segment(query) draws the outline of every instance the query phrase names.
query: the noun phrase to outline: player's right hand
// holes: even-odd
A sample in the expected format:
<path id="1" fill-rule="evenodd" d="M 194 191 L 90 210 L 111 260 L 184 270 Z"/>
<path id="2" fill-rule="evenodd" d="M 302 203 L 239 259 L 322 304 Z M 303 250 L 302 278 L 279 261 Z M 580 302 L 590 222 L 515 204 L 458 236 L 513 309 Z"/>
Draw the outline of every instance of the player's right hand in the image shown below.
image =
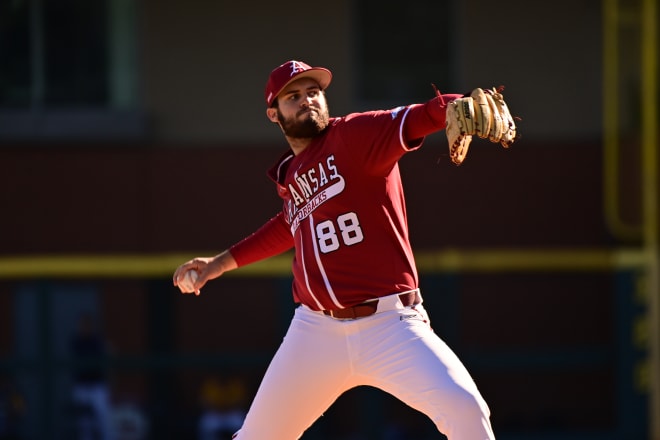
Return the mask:
<path id="1" fill-rule="evenodd" d="M 202 279 L 202 274 L 207 271 L 209 263 L 212 259 L 208 257 L 199 257 L 188 261 L 179 266 L 175 271 L 173 277 L 173 285 L 179 288 L 182 294 L 193 293 L 198 296 L 201 294 L 201 288 L 205 283 L 208 277 Z M 192 270 L 196 272 L 198 275 L 193 285 L 193 292 L 189 292 L 182 287 L 184 278 L 187 272 Z"/>
<path id="2" fill-rule="evenodd" d="M 194 283 L 194 292 L 197 296 L 201 294 L 201 289 L 207 282 L 220 276 L 225 272 L 237 268 L 237 263 L 229 251 L 224 251 L 214 257 L 199 257 L 188 261 L 179 266 L 175 271 L 173 277 L 173 286 L 178 287 L 186 272 L 190 270 L 195 270 L 198 275 L 197 279 Z"/>

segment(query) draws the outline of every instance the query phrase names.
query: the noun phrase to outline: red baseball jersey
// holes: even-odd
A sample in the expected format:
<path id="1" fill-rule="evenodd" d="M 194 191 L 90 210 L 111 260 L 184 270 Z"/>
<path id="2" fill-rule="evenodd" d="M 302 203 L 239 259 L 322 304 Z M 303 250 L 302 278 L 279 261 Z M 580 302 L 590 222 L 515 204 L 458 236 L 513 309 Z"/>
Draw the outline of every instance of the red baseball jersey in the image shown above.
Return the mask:
<path id="1" fill-rule="evenodd" d="M 446 104 L 461 95 L 442 95 L 422 105 L 414 105 L 388 110 L 357 113 L 330 120 L 330 125 L 297 156 L 288 150 L 267 173 L 276 184 L 279 196 L 283 199 L 283 210 L 254 233 L 229 249 L 239 267 L 280 253 L 294 247 L 295 254 L 292 266 L 294 300 L 316 310 L 329 310 L 348 307 L 370 299 L 418 288 L 418 277 L 408 235 L 406 209 L 398 162 L 404 154 L 420 147 L 426 135 L 444 128 Z"/>
<path id="2" fill-rule="evenodd" d="M 403 140 L 402 127 L 408 108 L 402 107 L 393 110 L 351 114 L 345 117 L 331 119 L 328 128 L 297 156 L 290 152 L 284 155 L 268 173 L 277 184 L 278 192 L 283 201 L 283 214 L 294 240 L 295 256 L 292 267 L 294 276 L 293 291 L 295 300 L 317 310 L 347 307 L 369 299 L 416 288 L 419 282 L 407 230 L 406 208 L 398 165 L 398 161 L 403 154 L 421 146 L 421 141 L 412 147 Z"/>

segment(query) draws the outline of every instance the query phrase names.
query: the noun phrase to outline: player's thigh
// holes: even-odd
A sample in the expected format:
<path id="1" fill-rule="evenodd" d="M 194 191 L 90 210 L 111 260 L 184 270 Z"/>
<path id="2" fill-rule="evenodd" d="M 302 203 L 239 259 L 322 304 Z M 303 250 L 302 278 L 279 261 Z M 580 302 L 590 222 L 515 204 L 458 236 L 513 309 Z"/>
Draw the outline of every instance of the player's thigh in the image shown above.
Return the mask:
<path id="1" fill-rule="evenodd" d="M 239 440 L 261 440 L 265 438 L 290 440 L 298 438 L 343 392 L 351 386 L 348 353 L 343 339 L 326 327 L 327 318 L 308 312 L 297 310 L 290 327 L 281 345 L 272 360 L 264 376 L 237 438 Z"/>
<path id="2" fill-rule="evenodd" d="M 379 331 L 382 344 L 375 340 L 372 344 L 379 344 L 376 349 L 381 352 L 368 365 L 363 373 L 372 378 L 372 384 L 395 396 L 409 405 L 431 416 L 441 413 L 446 414 L 458 411 L 461 407 L 474 409 L 481 412 L 488 410 L 472 378 L 461 361 L 446 343 L 434 333 L 429 324 L 427 314 L 420 306 L 419 311 L 409 310 L 403 311 L 392 317 L 391 325 L 385 323 Z"/>

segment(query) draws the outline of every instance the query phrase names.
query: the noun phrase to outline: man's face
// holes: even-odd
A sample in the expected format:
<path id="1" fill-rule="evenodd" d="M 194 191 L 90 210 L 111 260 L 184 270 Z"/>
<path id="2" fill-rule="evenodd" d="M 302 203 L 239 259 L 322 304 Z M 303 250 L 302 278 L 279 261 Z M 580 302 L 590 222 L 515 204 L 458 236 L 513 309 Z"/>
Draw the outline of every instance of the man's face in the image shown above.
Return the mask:
<path id="1" fill-rule="evenodd" d="M 288 85 L 278 96 L 277 119 L 285 135 L 292 138 L 310 138 L 316 136 L 327 127 L 329 120 L 329 113 L 325 96 L 317 82 L 309 78 L 303 78 Z"/>

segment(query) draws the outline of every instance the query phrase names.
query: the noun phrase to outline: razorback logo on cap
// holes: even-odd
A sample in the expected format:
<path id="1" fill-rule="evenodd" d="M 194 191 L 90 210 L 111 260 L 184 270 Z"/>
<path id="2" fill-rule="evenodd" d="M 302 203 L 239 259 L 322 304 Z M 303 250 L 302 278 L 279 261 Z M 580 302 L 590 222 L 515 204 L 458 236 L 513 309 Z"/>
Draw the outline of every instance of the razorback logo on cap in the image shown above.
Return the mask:
<path id="1" fill-rule="evenodd" d="M 290 76 L 291 76 L 309 69 L 309 66 L 308 66 L 303 63 L 296 61 L 292 61 L 291 64 L 291 72 Z"/>

